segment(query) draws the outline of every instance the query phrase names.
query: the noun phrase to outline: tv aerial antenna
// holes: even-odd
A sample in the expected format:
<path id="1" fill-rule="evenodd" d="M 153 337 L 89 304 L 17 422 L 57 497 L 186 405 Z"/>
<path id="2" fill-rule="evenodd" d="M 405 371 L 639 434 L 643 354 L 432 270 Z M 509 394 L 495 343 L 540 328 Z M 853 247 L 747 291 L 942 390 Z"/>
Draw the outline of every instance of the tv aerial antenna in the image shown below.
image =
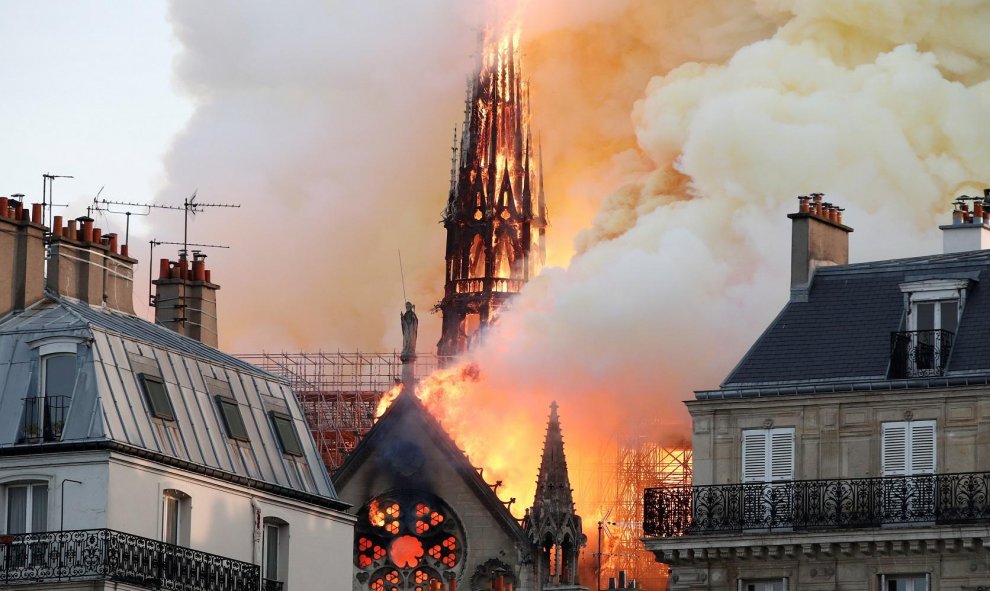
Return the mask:
<path id="1" fill-rule="evenodd" d="M 50 229 L 52 222 L 53 209 L 57 206 L 66 208 L 69 204 L 55 204 L 53 201 L 53 187 L 55 179 L 62 178 L 73 179 L 75 176 L 67 175 L 59 175 L 48 173 L 43 173 L 43 188 L 42 195 L 43 199 L 42 208 L 42 220 L 47 220 L 46 224 Z"/>
<path id="2" fill-rule="evenodd" d="M 182 207 L 185 211 L 183 244 L 183 251 L 188 253 L 188 232 L 189 218 L 197 213 L 202 213 L 207 208 L 240 208 L 241 204 L 221 203 L 204 203 L 196 201 L 198 190 L 195 190 L 190 198 L 185 199 Z"/>
<path id="3" fill-rule="evenodd" d="M 182 245 L 184 249 L 190 246 L 205 248 L 211 248 L 230 249 L 229 245 L 208 244 L 162 241 L 152 238 L 149 242 L 150 247 L 149 258 L 149 288 L 148 296 L 149 306 L 154 307 L 155 301 L 152 292 L 153 271 L 154 267 L 153 263 L 154 259 L 153 254 L 155 246 L 166 245 Z M 198 254 L 201 251 L 195 250 L 194 253 Z"/>

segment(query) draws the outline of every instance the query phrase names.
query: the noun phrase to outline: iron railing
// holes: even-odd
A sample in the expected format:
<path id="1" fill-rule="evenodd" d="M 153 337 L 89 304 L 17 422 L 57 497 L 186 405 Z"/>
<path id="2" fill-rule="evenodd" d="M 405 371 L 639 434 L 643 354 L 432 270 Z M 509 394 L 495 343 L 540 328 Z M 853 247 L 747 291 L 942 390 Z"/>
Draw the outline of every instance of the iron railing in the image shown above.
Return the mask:
<path id="1" fill-rule="evenodd" d="M 0 579 L 3 585 L 35 585 L 41 582 L 57 582 L 91 580 L 116 581 L 147 589 L 161 589 L 175 591 L 258 591 L 260 586 L 260 566 L 109 529 L 95 529 L 36 533 L 0 536 Z"/>
<path id="2" fill-rule="evenodd" d="M 262 587 L 262 591 L 283 591 L 284 583 L 280 581 L 273 580 L 267 579 L 263 579 Z"/>
<path id="3" fill-rule="evenodd" d="M 60 441 L 65 420 L 71 399 L 69 396 L 45 396 L 41 397 L 24 398 L 24 416 L 18 441 L 22 443 L 30 443 Z"/>
<path id="4" fill-rule="evenodd" d="M 918 331 L 891 332 L 891 353 L 890 378 L 896 379 L 940 376 L 944 374 L 952 345 L 954 333 L 943 330 L 924 330 Z"/>
<path id="5" fill-rule="evenodd" d="M 751 530 L 811 530 L 878 527 L 890 524 L 930 523 L 939 524 L 958 524 L 990 521 L 990 473 L 972 473 L 853 479 L 816 480 L 705 486 L 676 486 L 646 489 L 644 499 L 644 531 L 647 536 L 665 537 Z"/>

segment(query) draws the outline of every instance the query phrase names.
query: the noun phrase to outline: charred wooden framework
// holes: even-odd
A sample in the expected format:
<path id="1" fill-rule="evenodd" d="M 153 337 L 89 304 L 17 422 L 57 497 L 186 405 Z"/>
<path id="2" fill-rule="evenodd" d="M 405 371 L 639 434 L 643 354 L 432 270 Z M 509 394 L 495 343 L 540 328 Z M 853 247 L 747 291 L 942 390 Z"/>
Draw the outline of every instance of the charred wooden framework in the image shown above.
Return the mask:
<path id="1" fill-rule="evenodd" d="M 435 308 L 443 314 L 442 333 L 438 346 L 438 356 L 452 356 L 464 352 L 484 329 L 495 321 L 500 309 L 545 264 L 545 238 L 547 211 L 543 188 L 541 159 L 535 154 L 530 124 L 529 84 L 523 80 L 517 46 L 517 34 L 495 35 L 487 33 L 482 36 L 476 74 L 469 82 L 461 139 L 453 147 L 450 193 L 442 220 L 447 232 L 445 295 Z"/>

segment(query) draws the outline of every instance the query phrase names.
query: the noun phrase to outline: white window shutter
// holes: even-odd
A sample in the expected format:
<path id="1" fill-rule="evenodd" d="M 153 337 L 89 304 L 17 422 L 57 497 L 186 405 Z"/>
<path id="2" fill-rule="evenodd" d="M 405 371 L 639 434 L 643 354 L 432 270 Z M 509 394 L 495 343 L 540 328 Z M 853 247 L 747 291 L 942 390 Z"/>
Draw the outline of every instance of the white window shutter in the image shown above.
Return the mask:
<path id="1" fill-rule="evenodd" d="M 770 476 L 770 481 L 789 481 L 794 479 L 794 428 L 777 428 L 770 430 L 770 464 L 769 468 Z"/>
<path id="2" fill-rule="evenodd" d="M 936 448 L 936 427 L 934 419 L 924 421 L 914 421 L 910 423 L 909 439 L 910 443 L 910 467 L 910 475 L 927 474 L 935 474 Z"/>
<path id="3" fill-rule="evenodd" d="M 907 475 L 908 463 L 907 455 L 908 449 L 908 422 L 889 422 L 882 424 L 881 476 L 902 476 Z"/>
<path id="4" fill-rule="evenodd" d="M 762 430 L 742 430 L 742 462 L 743 482 L 765 482 L 769 480 L 767 465 L 769 431 Z"/>

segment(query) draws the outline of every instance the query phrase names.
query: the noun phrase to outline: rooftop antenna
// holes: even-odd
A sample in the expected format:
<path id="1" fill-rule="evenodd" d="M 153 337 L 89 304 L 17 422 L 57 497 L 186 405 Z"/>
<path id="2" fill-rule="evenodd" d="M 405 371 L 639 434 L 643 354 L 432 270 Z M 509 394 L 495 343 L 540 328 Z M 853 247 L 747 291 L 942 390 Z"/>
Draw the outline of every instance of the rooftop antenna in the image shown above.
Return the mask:
<path id="1" fill-rule="evenodd" d="M 402 285 L 403 295 L 403 301 L 406 302 L 408 301 L 406 294 L 404 279 L 404 274 L 401 256 L 401 250 L 398 250 L 398 255 L 400 271 L 400 276 Z"/>
<path id="2" fill-rule="evenodd" d="M 152 208 L 174 209 L 178 206 L 159 205 L 128 202 L 109 200 L 99 198 L 103 190 L 102 186 L 100 190 L 94 198 L 93 203 L 86 211 L 102 212 L 114 214 L 121 214 L 126 216 L 124 244 L 129 244 L 129 230 L 130 218 L 132 215 L 145 216 L 149 216 Z M 132 211 L 129 209 L 115 209 L 111 206 L 116 206 L 126 208 L 143 208 L 145 211 Z"/>
<path id="3" fill-rule="evenodd" d="M 197 197 L 198 189 L 193 192 L 191 197 L 184 200 L 183 207 L 185 211 L 183 251 L 188 253 L 188 225 L 190 215 L 203 212 L 205 208 L 240 208 L 241 204 L 215 203 L 201 203 L 196 201 Z"/>
<path id="4" fill-rule="evenodd" d="M 48 219 L 47 225 L 50 229 L 52 222 L 51 218 L 52 214 L 52 210 L 55 206 L 52 195 L 54 180 L 57 178 L 67 178 L 71 179 L 75 177 L 68 175 L 59 175 L 48 173 L 43 173 L 43 189 L 42 193 L 43 201 L 42 206 L 43 210 L 42 215 L 42 220 Z M 67 205 L 59 205 L 61 206 L 68 206 Z"/>
<path id="5" fill-rule="evenodd" d="M 185 242 L 180 243 L 178 242 L 162 241 L 152 238 L 149 242 L 150 247 L 149 258 L 149 286 L 148 299 L 150 308 L 155 306 L 155 299 L 152 293 L 153 270 L 154 266 L 152 263 L 154 260 L 153 254 L 155 246 L 166 245 L 182 245 L 185 250 L 189 246 L 205 248 L 213 248 L 228 249 L 231 247 L 226 245 L 189 243 Z M 187 252 L 183 249 L 183 253 Z"/>

